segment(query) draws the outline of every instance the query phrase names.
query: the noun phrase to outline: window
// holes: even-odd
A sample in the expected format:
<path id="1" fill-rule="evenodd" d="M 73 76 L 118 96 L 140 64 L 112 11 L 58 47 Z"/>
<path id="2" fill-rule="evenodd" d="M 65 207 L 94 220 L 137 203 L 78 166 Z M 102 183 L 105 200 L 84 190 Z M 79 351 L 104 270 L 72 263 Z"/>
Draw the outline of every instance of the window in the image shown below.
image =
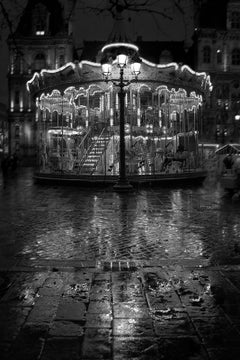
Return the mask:
<path id="1" fill-rule="evenodd" d="M 100 95 L 101 97 L 100 93 L 95 93 L 94 95 L 90 96 L 89 100 L 89 104 L 92 109 L 98 108 L 99 110 L 100 106 Z"/>
<path id="2" fill-rule="evenodd" d="M 48 31 L 49 15 L 47 9 L 47 7 L 43 4 L 39 3 L 37 4 L 36 4 L 33 10 L 33 31 L 35 35 L 40 36 L 46 35 L 47 31 Z"/>
<path id="3" fill-rule="evenodd" d="M 217 64 L 221 64 L 222 62 L 222 51 L 221 50 L 217 50 Z"/>
<path id="4" fill-rule="evenodd" d="M 82 106 L 87 107 L 87 97 L 83 95 L 79 95 L 81 96 L 78 96 L 78 106 Z"/>
<path id="5" fill-rule="evenodd" d="M 14 59 L 15 64 L 14 65 L 15 71 L 18 72 L 22 73 L 23 69 L 23 58 L 21 54 L 17 54 Z"/>
<path id="6" fill-rule="evenodd" d="M 17 91 L 15 91 L 15 105 L 19 105 L 20 99 L 20 93 L 17 89 Z"/>
<path id="7" fill-rule="evenodd" d="M 240 84 L 238 80 L 237 80 L 233 82 L 233 86 L 236 90 L 237 89 L 240 87 Z"/>
<path id="8" fill-rule="evenodd" d="M 46 67 L 45 55 L 41 53 L 40 53 L 36 55 L 34 61 L 34 69 L 36 70 L 40 70 Z"/>
<path id="9" fill-rule="evenodd" d="M 20 135 L 20 129 L 19 125 L 16 125 L 15 128 L 15 138 L 18 139 Z"/>
<path id="10" fill-rule="evenodd" d="M 205 46 L 203 49 L 203 63 L 210 63 L 211 61 L 211 48 L 209 46 Z"/>
<path id="11" fill-rule="evenodd" d="M 233 11 L 231 14 L 231 28 L 234 29 L 240 29 L 240 12 L 238 11 Z"/>
<path id="12" fill-rule="evenodd" d="M 238 48 L 236 48 L 232 50 L 232 65 L 240 65 L 240 49 Z"/>
<path id="13" fill-rule="evenodd" d="M 60 55 L 59 58 L 59 67 L 62 67 L 65 63 L 65 59 L 64 55 Z"/>

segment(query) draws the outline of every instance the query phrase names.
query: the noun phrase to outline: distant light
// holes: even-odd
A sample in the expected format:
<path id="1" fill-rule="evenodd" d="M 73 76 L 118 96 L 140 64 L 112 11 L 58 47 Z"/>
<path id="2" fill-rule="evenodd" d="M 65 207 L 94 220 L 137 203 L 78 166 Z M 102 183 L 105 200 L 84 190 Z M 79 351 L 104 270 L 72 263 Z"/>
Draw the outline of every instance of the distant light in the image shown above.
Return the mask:
<path id="1" fill-rule="evenodd" d="M 222 51 L 219 49 L 218 48 L 217 53 L 220 53 Z"/>
<path id="2" fill-rule="evenodd" d="M 63 129 L 57 128 L 59 129 L 55 128 L 57 129 L 50 129 L 48 130 L 48 134 L 59 135 L 57 134 L 70 135 L 68 136 L 74 135 L 78 135 L 82 133 L 83 131 L 83 129 L 82 128 L 78 130 L 73 130 L 69 128 L 67 129 Z"/>
<path id="3" fill-rule="evenodd" d="M 235 115 L 235 120 L 238 121 L 240 120 L 240 115 Z"/>
<path id="4" fill-rule="evenodd" d="M 42 36 L 45 35 L 45 31 L 44 30 L 38 31 L 40 30 L 36 31 L 36 35 L 40 36 L 38 35 Z"/>

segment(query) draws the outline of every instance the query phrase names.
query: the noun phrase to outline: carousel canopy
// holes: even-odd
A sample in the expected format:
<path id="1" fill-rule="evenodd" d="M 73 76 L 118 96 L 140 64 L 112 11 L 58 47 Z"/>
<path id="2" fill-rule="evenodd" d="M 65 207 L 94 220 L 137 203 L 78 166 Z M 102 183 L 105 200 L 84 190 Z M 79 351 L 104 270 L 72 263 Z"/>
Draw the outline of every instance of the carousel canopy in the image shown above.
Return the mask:
<path id="1" fill-rule="evenodd" d="M 160 85 L 167 86 L 168 90 L 175 89 L 185 89 L 189 94 L 194 91 L 198 95 L 206 95 L 211 91 L 212 87 L 209 74 L 208 76 L 205 72 L 198 73 L 191 69 L 188 65 L 184 65 L 174 62 L 163 64 L 152 63 L 141 56 L 142 63 L 141 68 L 141 72 L 138 77 L 138 83 L 132 84 L 132 86 L 138 87 L 140 83 L 145 83 L 150 85 L 153 91 Z M 56 70 L 48 70 L 44 69 L 39 73 L 35 73 L 32 78 L 32 79 L 27 82 L 27 88 L 33 96 L 37 97 L 44 93 L 50 93 L 55 89 L 60 90 L 62 94 L 67 88 L 72 87 L 77 88 L 84 86 L 88 86 L 93 83 L 101 83 L 101 88 L 107 87 L 103 80 L 101 64 L 97 62 L 83 61 L 73 63 L 71 62 Z M 112 80 L 119 80 L 119 70 L 116 62 L 113 62 L 112 73 Z M 126 80 L 132 80 L 132 75 L 130 69 L 126 68 L 124 72 L 124 76 Z"/>

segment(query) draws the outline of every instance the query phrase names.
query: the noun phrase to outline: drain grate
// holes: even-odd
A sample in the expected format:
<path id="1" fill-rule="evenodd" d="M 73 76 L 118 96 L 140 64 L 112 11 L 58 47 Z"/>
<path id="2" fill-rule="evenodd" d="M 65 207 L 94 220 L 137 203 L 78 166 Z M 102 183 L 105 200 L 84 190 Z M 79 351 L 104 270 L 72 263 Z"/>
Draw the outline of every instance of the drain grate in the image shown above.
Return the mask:
<path id="1" fill-rule="evenodd" d="M 137 265 L 135 262 L 131 261 L 106 261 L 101 264 L 103 266 L 101 266 L 104 271 L 136 271 L 137 269 Z"/>

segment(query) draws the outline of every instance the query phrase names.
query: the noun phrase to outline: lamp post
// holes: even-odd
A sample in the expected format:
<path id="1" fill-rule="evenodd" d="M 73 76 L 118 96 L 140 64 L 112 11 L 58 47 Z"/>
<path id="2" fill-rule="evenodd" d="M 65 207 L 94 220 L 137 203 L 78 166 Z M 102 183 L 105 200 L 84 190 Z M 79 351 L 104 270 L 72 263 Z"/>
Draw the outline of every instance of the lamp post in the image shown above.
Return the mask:
<path id="1" fill-rule="evenodd" d="M 240 117 L 239 113 L 235 115 L 235 122 L 236 136 L 236 141 L 239 142 L 239 125 Z"/>
<path id="2" fill-rule="evenodd" d="M 116 184 L 113 186 L 114 190 L 121 192 L 125 191 L 129 191 L 133 189 L 126 176 L 125 151 L 125 113 L 124 115 L 125 94 L 124 87 L 128 86 L 131 82 L 137 81 L 137 78 L 140 73 L 141 62 L 135 50 L 133 53 L 133 51 L 136 47 L 130 49 L 133 54 L 131 57 L 128 47 L 126 43 L 126 47 L 122 46 L 118 50 L 116 57 L 117 66 L 120 70 L 120 76 L 117 82 L 110 78 L 112 73 L 112 68 L 111 59 L 115 57 L 113 52 L 110 56 L 104 56 L 102 60 L 102 71 L 104 78 L 106 82 L 111 81 L 115 86 L 119 87 L 119 93 L 118 91 L 119 101 L 120 118 L 119 135 L 120 140 L 119 159 L 119 178 Z M 135 77 L 131 80 L 124 81 L 124 70 L 130 62 L 131 67 L 131 71 L 134 76 Z M 109 44 L 108 48 L 111 46 Z"/>

